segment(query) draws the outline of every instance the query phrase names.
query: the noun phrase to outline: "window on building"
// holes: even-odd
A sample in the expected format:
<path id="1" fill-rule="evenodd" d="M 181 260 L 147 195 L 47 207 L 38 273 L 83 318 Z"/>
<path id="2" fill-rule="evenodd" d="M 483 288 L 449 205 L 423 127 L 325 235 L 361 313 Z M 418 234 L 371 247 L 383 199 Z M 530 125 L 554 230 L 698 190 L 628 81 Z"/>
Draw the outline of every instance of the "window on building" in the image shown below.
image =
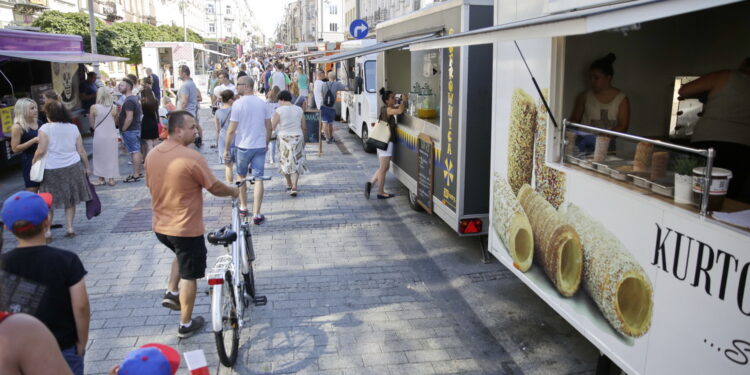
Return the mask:
<path id="1" fill-rule="evenodd" d="M 231 14 L 231 7 L 232 6 L 228 5 L 226 7 L 226 14 L 229 15 Z"/>
<path id="2" fill-rule="evenodd" d="M 329 31 L 333 32 L 337 32 L 338 30 L 338 24 L 336 23 L 330 23 L 329 26 Z"/>
<path id="3" fill-rule="evenodd" d="M 208 25 L 208 29 L 209 33 L 214 33 L 216 32 L 216 28 L 214 23 L 209 23 Z"/>
<path id="4" fill-rule="evenodd" d="M 329 13 L 332 15 L 336 15 L 337 13 L 337 5 L 330 5 L 329 8 Z"/>
<path id="5" fill-rule="evenodd" d="M 209 3 L 207 6 L 206 10 L 208 14 L 213 14 L 215 13 L 214 4 Z"/>
<path id="6" fill-rule="evenodd" d="M 229 24 L 227 24 L 226 27 L 226 31 L 227 33 L 231 33 L 232 31 L 232 27 L 231 23 Z"/>

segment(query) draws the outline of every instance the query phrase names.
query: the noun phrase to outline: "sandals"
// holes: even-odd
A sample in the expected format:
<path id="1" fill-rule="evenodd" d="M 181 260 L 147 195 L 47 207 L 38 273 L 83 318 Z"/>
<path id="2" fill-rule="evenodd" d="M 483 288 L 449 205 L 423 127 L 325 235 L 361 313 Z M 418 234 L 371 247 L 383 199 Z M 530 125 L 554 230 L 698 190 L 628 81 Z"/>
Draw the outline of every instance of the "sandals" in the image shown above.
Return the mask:
<path id="1" fill-rule="evenodd" d="M 241 217 L 246 217 L 250 216 L 250 213 L 248 209 L 241 209 L 240 208 L 239 213 Z"/>
<path id="2" fill-rule="evenodd" d="M 98 180 L 90 183 L 94 186 L 101 186 L 105 185 L 105 181 L 101 180 Z"/>
<path id="3" fill-rule="evenodd" d="M 291 188 L 289 191 L 289 195 L 293 197 L 296 197 L 298 193 L 297 189 L 295 188 Z"/>
<path id="4" fill-rule="evenodd" d="M 116 184 L 114 180 L 113 180 L 110 182 L 105 183 L 109 186 L 115 186 Z"/>
<path id="5" fill-rule="evenodd" d="M 122 181 L 125 183 L 138 182 L 143 176 L 144 175 L 137 176 L 129 175 Z"/>
<path id="6" fill-rule="evenodd" d="M 72 238 L 76 236 L 75 232 L 66 232 L 65 237 L 68 238 Z"/>
<path id="7" fill-rule="evenodd" d="M 379 194 L 377 195 L 377 199 L 388 199 L 393 197 L 396 195 L 387 193 L 385 194 Z"/>

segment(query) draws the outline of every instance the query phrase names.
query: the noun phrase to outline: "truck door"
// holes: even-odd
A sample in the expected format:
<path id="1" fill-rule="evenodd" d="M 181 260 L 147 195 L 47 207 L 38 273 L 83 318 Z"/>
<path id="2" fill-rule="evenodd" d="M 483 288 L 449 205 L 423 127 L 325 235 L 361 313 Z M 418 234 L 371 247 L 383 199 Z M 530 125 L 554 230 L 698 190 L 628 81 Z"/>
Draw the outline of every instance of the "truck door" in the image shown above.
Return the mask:
<path id="1" fill-rule="evenodd" d="M 158 48 L 154 47 L 142 47 L 142 60 L 143 66 L 147 68 L 151 68 L 155 72 L 159 72 L 161 68 L 159 63 L 159 59 Z"/>

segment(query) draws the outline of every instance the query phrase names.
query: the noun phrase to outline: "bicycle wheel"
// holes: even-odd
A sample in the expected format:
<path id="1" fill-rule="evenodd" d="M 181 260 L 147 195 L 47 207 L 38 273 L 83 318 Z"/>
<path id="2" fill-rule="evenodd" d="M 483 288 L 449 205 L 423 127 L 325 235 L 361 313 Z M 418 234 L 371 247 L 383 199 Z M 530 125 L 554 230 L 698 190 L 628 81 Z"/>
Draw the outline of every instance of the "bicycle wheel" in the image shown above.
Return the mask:
<path id="1" fill-rule="evenodd" d="M 219 332 L 214 331 L 218 355 L 221 363 L 227 367 L 232 367 L 236 361 L 237 356 L 240 332 L 237 314 L 236 301 L 234 297 L 232 279 L 231 273 L 228 270 L 225 274 L 225 279 L 224 284 L 221 289 L 222 328 Z"/>
<path id="2" fill-rule="evenodd" d="M 252 242 L 252 238 L 249 234 L 249 230 L 245 234 L 246 249 L 245 256 L 247 260 L 248 272 L 242 274 L 245 285 L 246 291 L 249 296 L 254 299 L 256 296 L 256 291 L 254 281 L 254 275 L 252 263 L 254 260 L 254 251 Z"/>

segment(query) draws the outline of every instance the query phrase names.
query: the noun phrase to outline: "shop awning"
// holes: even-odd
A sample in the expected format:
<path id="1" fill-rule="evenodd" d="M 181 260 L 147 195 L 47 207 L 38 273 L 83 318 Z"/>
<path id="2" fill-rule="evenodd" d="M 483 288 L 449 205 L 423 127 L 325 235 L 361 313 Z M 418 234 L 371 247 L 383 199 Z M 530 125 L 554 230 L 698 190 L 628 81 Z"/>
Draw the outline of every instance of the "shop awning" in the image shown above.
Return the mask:
<path id="1" fill-rule="evenodd" d="M 323 57 L 310 61 L 313 63 L 326 63 L 339 61 L 366 55 L 403 47 L 413 43 L 422 42 L 437 38 L 438 33 L 431 33 L 429 34 L 423 35 L 379 43 L 358 49 L 344 52 L 337 54 Z"/>
<path id="2" fill-rule="evenodd" d="M 101 62 L 127 61 L 128 58 L 82 52 L 75 52 L 67 51 L 63 52 L 55 51 L 26 51 L 4 50 L 0 50 L 0 61 L 5 57 L 17 59 L 46 61 L 60 63 L 80 63 L 89 64 Z"/>
<path id="3" fill-rule="evenodd" d="M 609 5 L 544 16 L 526 20 L 518 21 L 454 34 L 426 41 L 410 44 L 410 50 L 422 50 L 483 44 L 506 41 L 585 34 L 612 29 L 706 9 L 737 2 L 742 0 L 635 0 Z"/>

